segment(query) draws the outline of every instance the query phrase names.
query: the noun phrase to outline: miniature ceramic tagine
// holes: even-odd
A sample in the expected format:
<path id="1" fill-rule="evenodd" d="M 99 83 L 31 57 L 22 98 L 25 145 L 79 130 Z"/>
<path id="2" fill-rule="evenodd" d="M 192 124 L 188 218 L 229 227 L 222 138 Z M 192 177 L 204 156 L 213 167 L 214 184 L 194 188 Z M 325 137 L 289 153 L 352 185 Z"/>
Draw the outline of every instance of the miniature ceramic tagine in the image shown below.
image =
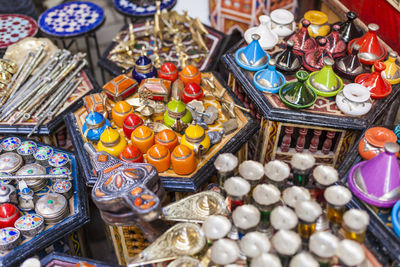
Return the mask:
<path id="1" fill-rule="evenodd" d="M 251 262 L 250 267 L 262 267 L 266 266 L 271 267 L 282 267 L 282 265 L 280 259 L 275 255 L 271 253 L 262 253 L 262 254 L 252 259 Z"/>
<path id="2" fill-rule="evenodd" d="M 253 35 L 256 34 L 260 36 L 259 41 L 259 43 L 263 50 L 268 50 L 273 48 L 277 43 L 279 39 L 277 34 L 271 30 L 271 19 L 268 15 L 262 15 L 259 17 L 260 25 L 250 28 L 244 33 L 244 37 L 247 43 L 249 44 L 254 40 Z"/>
<path id="3" fill-rule="evenodd" d="M 286 83 L 286 80 L 284 75 L 276 70 L 276 60 L 274 59 L 270 59 L 268 65 L 267 69 L 261 70 L 256 72 L 253 78 L 254 86 L 262 92 L 269 93 L 278 93 L 280 88 Z"/>
<path id="4" fill-rule="evenodd" d="M 138 86 L 138 82 L 135 80 L 131 78 L 126 75 L 122 74 L 114 78 L 103 86 L 103 90 L 107 97 L 111 99 L 116 102 L 119 101 L 123 100 L 128 97 L 132 95 L 137 90 Z"/>
<path id="5" fill-rule="evenodd" d="M 35 161 L 35 159 L 33 155 L 37 147 L 36 143 L 32 141 L 28 140 L 24 141 L 23 141 L 19 147 L 18 146 L 17 152 L 20 156 L 21 155 L 25 163 L 31 163 Z"/>
<path id="6" fill-rule="evenodd" d="M 154 134 L 153 132 L 149 127 L 145 126 L 139 126 L 132 132 L 131 139 L 133 144 L 144 154 L 148 151 L 148 149 L 154 145 Z"/>
<path id="7" fill-rule="evenodd" d="M 93 141 L 97 141 L 99 140 L 101 135 L 104 131 L 107 126 L 110 127 L 111 125 L 108 119 L 104 118 L 103 115 L 95 111 L 91 111 L 87 116 L 86 115 L 85 122 L 82 127 L 82 131 L 84 136 L 89 140 Z"/>
<path id="8" fill-rule="evenodd" d="M 303 58 L 303 64 L 306 69 L 310 71 L 316 71 L 321 69 L 325 64 L 324 60 L 325 58 L 329 58 L 333 60 L 332 54 L 329 51 L 329 47 L 327 43 L 327 39 L 323 37 L 319 38 L 318 39 L 318 46 L 314 49 L 306 53 Z"/>
<path id="9" fill-rule="evenodd" d="M 292 35 L 289 39 L 289 41 L 293 41 L 294 44 L 293 49 L 294 53 L 300 56 L 302 56 L 309 51 L 314 49 L 317 45 L 315 39 L 309 36 L 308 27 L 310 26 L 310 22 L 305 19 L 301 22 L 302 26 L 298 32 Z"/>
<path id="10" fill-rule="evenodd" d="M 311 88 L 307 87 L 305 83 L 309 76 L 306 71 L 298 71 L 296 74 L 297 82 L 291 82 L 287 83 L 279 90 L 279 94 L 280 98 L 283 103 L 291 108 L 307 108 L 311 106 L 316 102 L 317 96 L 315 92 Z"/>
<path id="11" fill-rule="evenodd" d="M 191 149 L 184 145 L 177 145 L 172 152 L 171 157 L 171 159 L 172 167 L 175 173 L 179 175 L 187 175 L 191 173 L 196 169 L 196 165 L 197 165 L 194 153 Z"/>
<path id="12" fill-rule="evenodd" d="M 400 82 L 400 66 L 396 64 L 396 61 L 398 57 L 398 53 L 394 51 L 393 51 L 389 53 L 389 55 L 388 59 L 384 62 L 383 62 L 386 66 L 385 70 L 384 71 L 385 75 L 385 79 L 391 84 L 396 84 Z M 374 67 L 371 69 L 374 70 Z"/>
<path id="13" fill-rule="evenodd" d="M 124 119 L 123 124 L 123 128 L 122 126 L 125 136 L 128 138 L 130 138 L 132 133 L 136 128 L 140 126 L 144 123 L 142 119 L 137 115 L 133 113 L 131 113 Z"/>
<path id="14" fill-rule="evenodd" d="M 385 143 L 385 151 L 377 156 L 367 161 L 364 161 L 357 164 L 351 169 L 348 178 L 348 185 L 354 195 L 369 204 L 377 207 L 386 208 L 392 207 L 400 198 L 400 166 L 396 155 L 399 151 L 399 145 L 396 143 Z"/>
<path id="15" fill-rule="evenodd" d="M 203 90 L 200 85 L 196 83 L 190 82 L 185 87 L 182 93 L 182 99 L 185 104 L 186 104 L 192 101 L 192 100 L 196 100 L 201 101 L 203 98 Z"/>
<path id="16" fill-rule="evenodd" d="M 170 62 L 165 62 L 161 67 L 158 72 L 158 77 L 173 82 L 177 79 L 178 79 L 178 70 L 175 64 L 174 64 Z"/>
<path id="17" fill-rule="evenodd" d="M 168 148 L 159 144 L 154 144 L 147 152 L 147 162 L 155 167 L 159 173 L 163 172 L 169 169 L 170 163 L 170 152 Z"/>
<path id="18" fill-rule="evenodd" d="M 376 34 L 380 27 L 376 24 L 369 24 L 368 27 L 369 31 L 362 37 L 354 39 L 348 43 L 348 53 L 351 53 L 352 48 L 356 44 L 360 45 L 359 58 L 362 64 L 367 64 L 371 65 L 376 62 L 381 61 L 386 57 L 387 53 L 385 46 L 381 44 Z"/>
<path id="19" fill-rule="evenodd" d="M 181 144 L 186 146 L 192 150 L 193 150 L 196 156 L 204 155 L 208 150 L 210 147 L 210 139 L 203 128 L 197 124 L 193 123 L 185 130 L 185 134 L 182 136 L 181 140 Z"/>
<path id="20" fill-rule="evenodd" d="M 127 145 L 121 153 L 120 155 L 120 159 L 126 162 L 137 163 L 143 163 L 144 161 L 143 156 L 140 150 L 136 147 L 132 145 Z"/>
<path id="21" fill-rule="evenodd" d="M 340 27 L 339 25 L 335 25 L 332 27 L 332 31 L 326 38 L 328 41 L 329 48 L 329 52 L 332 54 L 333 58 L 338 58 L 344 56 L 346 53 L 346 49 L 347 45 L 346 44 L 341 38 L 339 34 Z"/>
<path id="22" fill-rule="evenodd" d="M 112 119 L 117 126 L 121 128 L 123 127 L 123 123 L 125 119 L 129 114 L 133 113 L 133 107 L 130 105 L 125 101 L 118 101 L 114 106 L 112 110 Z"/>
<path id="23" fill-rule="evenodd" d="M 157 75 L 157 71 L 155 67 L 153 65 L 151 60 L 145 55 L 146 53 L 143 48 L 142 52 L 140 57 L 136 60 L 134 68 L 132 70 L 132 77 L 140 84 L 142 80 L 149 78 L 156 77 Z"/>
<path id="24" fill-rule="evenodd" d="M 352 81 L 359 75 L 367 72 L 366 68 L 364 66 L 360 61 L 358 55 L 360 48 L 361 47 L 357 44 L 355 45 L 354 45 L 352 49 L 352 53 L 336 61 L 334 67 L 336 73 L 337 73 L 344 78 L 349 80 Z"/>
<path id="25" fill-rule="evenodd" d="M 356 83 L 351 83 L 344 86 L 343 90 L 338 93 L 336 97 L 336 104 L 341 111 L 345 114 L 349 116 L 362 116 L 368 113 L 372 107 L 372 101 L 370 97 L 370 93 L 368 89 L 364 86 Z"/>
<path id="26" fill-rule="evenodd" d="M 165 125 L 174 129 L 178 132 L 182 131 L 186 128 L 187 124 L 191 123 L 192 119 L 192 116 L 189 110 L 187 110 L 186 106 L 181 100 L 173 99 L 167 104 L 167 110 L 164 114 L 163 120 Z"/>
<path id="27" fill-rule="evenodd" d="M 319 71 L 312 72 L 306 82 L 306 86 L 312 88 L 317 94 L 321 96 L 328 97 L 335 96 L 343 87 L 343 81 L 339 76 L 335 74 L 332 67 L 335 62 L 330 58 L 324 58 L 324 62 L 325 64 L 323 68 Z"/>
<path id="28" fill-rule="evenodd" d="M 275 9 L 270 13 L 271 21 L 272 19 L 271 27 L 272 31 L 280 37 L 286 37 L 292 34 L 296 28 L 296 24 L 294 20 L 294 15 L 289 11 L 285 9 Z"/>
<path id="29" fill-rule="evenodd" d="M 246 70 L 253 71 L 257 71 L 265 68 L 268 64 L 270 57 L 262 48 L 259 43 L 260 35 L 256 34 L 252 35 L 253 40 L 250 44 L 237 50 L 235 54 L 235 60 L 238 65 Z"/>
<path id="30" fill-rule="evenodd" d="M 392 130 L 382 127 L 373 127 L 366 130 L 365 134 L 361 140 L 358 145 L 358 150 L 361 156 L 365 160 L 369 160 L 383 152 L 384 152 L 384 148 L 385 144 L 389 142 L 396 143 L 397 139 L 396 135 Z"/>
<path id="31" fill-rule="evenodd" d="M 311 24 L 308 28 L 309 35 L 314 38 L 318 36 L 325 36 L 329 33 L 330 29 L 329 25 L 326 24 L 328 20 L 328 16 L 324 13 L 320 11 L 314 10 L 309 10 L 311 11 L 308 11 L 304 14 L 304 18 L 310 22 Z"/>
<path id="32" fill-rule="evenodd" d="M 373 99 L 379 99 L 387 97 L 391 92 L 392 91 L 392 87 L 390 83 L 385 79 L 383 78 L 382 73 L 385 69 L 386 67 L 384 63 L 380 62 L 376 62 L 374 65 L 374 72 L 372 73 L 368 73 L 360 74 L 360 75 L 356 77 L 355 82 L 364 86 L 370 91 L 372 100 Z"/>
<path id="33" fill-rule="evenodd" d="M 165 129 L 158 133 L 155 137 L 155 143 L 158 144 L 165 146 L 167 148 L 172 152 L 179 142 L 178 143 L 178 138 L 175 132 L 169 129 Z"/>
<path id="34" fill-rule="evenodd" d="M 4 203 L 0 205 L 0 228 L 10 227 L 14 227 L 14 224 L 16 220 L 20 217 L 20 213 L 18 209 L 15 205 L 8 203 Z"/>
<path id="35" fill-rule="evenodd" d="M 357 17 L 356 13 L 352 11 L 350 11 L 346 13 L 347 19 L 347 21 L 339 23 L 337 24 L 341 27 L 340 28 L 339 32 L 342 39 L 344 41 L 347 43 L 356 38 L 362 37 L 363 33 L 355 24 L 354 21 Z"/>
<path id="36" fill-rule="evenodd" d="M 100 151 L 104 151 L 118 158 L 120 154 L 126 146 L 127 144 L 125 139 L 121 137 L 117 130 L 114 129 L 110 127 L 106 127 L 106 128 L 100 137 L 100 140 L 97 144 L 97 149 Z"/>
<path id="37" fill-rule="evenodd" d="M 191 82 L 196 83 L 200 85 L 201 81 L 201 73 L 195 66 L 191 65 L 187 65 L 186 67 L 182 69 L 182 70 L 179 74 L 180 80 L 182 80 L 185 85 L 186 85 Z"/>
<path id="38" fill-rule="evenodd" d="M 276 69 L 277 69 L 283 73 L 288 74 L 292 74 L 294 73 L 301 67 L 302 61 L 301 57 L 295 54 L 293 51 L 294 42 L 292 40 L 288 40 L 286 44 L 286 49 L 283 51 L 275 53 L 272 57 L 276 60 Z"/>

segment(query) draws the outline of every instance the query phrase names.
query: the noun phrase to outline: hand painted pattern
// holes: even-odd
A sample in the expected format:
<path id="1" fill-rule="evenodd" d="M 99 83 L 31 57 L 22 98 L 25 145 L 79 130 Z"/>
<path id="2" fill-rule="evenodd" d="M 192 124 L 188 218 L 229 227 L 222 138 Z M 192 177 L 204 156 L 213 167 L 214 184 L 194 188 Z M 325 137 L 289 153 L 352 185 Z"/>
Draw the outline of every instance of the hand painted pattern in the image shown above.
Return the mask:
<path id="1" fill-rule="evenodd" d="M 17 42 L 22 39 L 36 35 L 38 30 L 38 26 L 35 20 L 27 16 L 22 15 L 18 14 L 2 14 L 0 17 L 0 48 L 4 48 L 9 46 L 12 44 Z"/>
<path id="2" fill-rule="evenodd" d="M 57 152 L 58 153 L 53 154 L 49 159 L 49 164 L 54 167 L 61 167 L 65 165 L 69 160 L 68 156 L 66 154 Z"/>
<path id="3" fill-rule="evenodd" d="M 2 143 L 1 144 L 3 150 L 10 151 L 17 149 L 20 145 L 21 144 L 21 140 L 19 138 L 15 137 L 11 137 L 4 139 Z"/>
<path id="4" fill-rule="evenodd" d="M 33 154 L 37 147 L 36 143 L 32 141 L 26 141 L 22 142 L 17 151 L 18 151 L 19 154 L 28 155 Z"/>
<path id="5" fill-rule="evenodd" d="M 47 159 L 52 156 L 54 151 L 51 147 L 47 146 L 43 146 L 39 148 L 38 148 L 35 153 L 34 155 L 35 159 L 39 160 L 43 160 Z"/>
<path id="6" fill-rule="evenodd" d="M 14 241 L 18 239 L 20 235 L 20 233 L 17 229 L 10 227 L 5 227 L 7 228 L 0 229 L 0 244 L 6 244 Z"/>
<path id="7" fill-rule="evenodd" d="M 42 225 L 44 221 L 43 217 L 37 214 L 26 214 L 18 219 L 14 224 L 17 229 L 28 230 L 34 229 Z"/>
<path id="8" fill-rule="evenodd" d="M 60 194 L 68 192 L 72 187 L 72 185 L 70 181 L 66 180 L 57 180 L 53 185 L 53 189 L 56 193 L 60 193 Z"/>

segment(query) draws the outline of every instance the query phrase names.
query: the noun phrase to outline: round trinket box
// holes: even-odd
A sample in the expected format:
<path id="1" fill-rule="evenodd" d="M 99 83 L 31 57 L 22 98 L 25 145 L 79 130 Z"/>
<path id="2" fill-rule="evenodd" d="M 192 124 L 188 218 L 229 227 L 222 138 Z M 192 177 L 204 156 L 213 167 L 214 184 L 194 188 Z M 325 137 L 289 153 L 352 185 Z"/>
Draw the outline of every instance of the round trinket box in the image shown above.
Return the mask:
<path id="1" fill-rule="evenodd" d="M 15 223 L 14 225 L 17 230 L 19 230 L 22 235 L 28 237 L 32 237 L 44 230 L 44 221 L 43 217 L 37 214 L 26 214 L 18 219 Z"/>
<path id="2" fill-rule="evenodd" d="M 154 144 L 147 152 L 147 162 L 155 167 L 159 173 L 163 172 L 169 169 L 170 163 L 170 153 L 169 149 L 159 144 Z"/>
<path id="3" fill-rule="evenodd" d="M 11 180 L 5 179 L 1 179 L 2 176 L 11 176 L 11 174 L 7 172 L 0 172 L 0 186 L 5 184 L 9 184 L 13 181 Z"/>
<path id="4" fill-rule="evenodd" d="M 195 156 L 192 150 L 191 150 L 187 147 L 183 145 L 177 145 L 174 149 L 172 153 L 171 158 L 172 167 L 175 173 L 179 175 L 187 175 L 193 172 L 196 168 L 196 161 Z"/>
<path id="5" fill-rule="evenodd" d="M 165 113 L 164 114 L 163 120 L 165 125 L 172 128 L 178 132 L 180 132 L 185 128 L 184 125 L 186 125 L 192 121 L 192 116 L 190 112 L 186 107 L 186 106 L 181 100 L 173 99 L 167 104 L 167 109 Z M 180 124 L 182 125 L 178 125 L 178 121 Z"/>
<path id="6" fill-rule="evenodd" d="M 20 237 L 20 232 L 16 229 L 12 227 L 8 227 L 6 228 L 0 229 L 0 251 L 3 251 L 10 250 L 18 246 L 21 240 Z"/>
<path id="7" fill-rule="evenodd" d="M 0 203 L 9 203 L 18 204 L 17 198 L 16 191 L 15 187 L 11 185 L 3 184 L 5 185 L 0 185 Z"/>
<path id="8" fill-rule="evenodd" d="M 152 130 L 149 127 L 145 126 L 139 126 L 132 132 L 131 139 L 133 144 L 144 154 L 146 153 L 149 148 L 153 146 L 154 142 L 154 134 Z"/>
<path id="9" fill-rule="evenodd" d="M 69 211 L 67 199 L 62 195 L 55 193 L 49 193 L 38 200 L 35 206 L 35 212 L 40 215 L 45 219 L 45 223 L 50 224 L 55 224 L 57 223 L 66 217 Z"/>
<path id="10" fill-rule="evenodd" d="M 192 150 L 193 150 L 196 155 L 203 155 L 207 152 L 210 147 L 210 141 L 209 136 L 208 136 L 203 128 L 197 124 L 192 124 L 185 130 L 185 134 L 182 136 L 181 140 L 181 144 L 186 146 Z"/>
<path id="11" fill-rule="evenodd" d="M 118 131 L 110 127 L 106 127 L 105 131 L 104 131 L 100 137 L 100 141 L 97 144 L 97 149 L 100 151 L 104 151 L 118 158 L 120 154 L 126 146 L 127 144 L 125 138 L 121 138 L 121 137 Z"/>
<path id="12" fill-rule="evenodd" d="M 0 228 L 11 227 L 13 227 L 16 220 L 20 217 L 20 213 L 18 209 L 15 205 L 7 203 L 4 203 L 0 205 Z"/>
<path id="13" fill-rule="evenodd" d="M 184 82 L 185 86 L 186 85 L 191 82 L 193 82 L 199 84 L 200 84 L 201 80 L 201 74 L 199 70 L 194 66 L 193 65 L 189 65 L 184 68 L 183 69 L 179 74 L 180 79 Z"/>
<path id="14" fill-rule="evenodd" d="M 185 104 L 186 104 L 192 101 L 192 100 L 196 100 L 201 101 L 203 98 L 203 94 L 204 96 L 203 90 L 200 86 L 200 85 L 196 83 L 195 83 L 192 82 L 188 83 L 184 89 L 182 94 L 182 98 Z"/>
<path id="15" fill-rule="evenodd" d="M 72 194 L 73 194 L 72 185 L 72 184 L 69 180 L 59 179 L 60 180 L 56 180 L 52 186 L 52 188 L 54 192 L 62 195 L 67 199 L 71 198 Z"/>
<path id="16" fill-rule="evenodd" d="M 14 174 L 22 165 L 23 164 L 23 160 L 21 156 L 13 152 L 6 152 L 8 153 L 1 154 L 0 157 L 0 171 L 2 172 L 6 172 L 10 174 Z"/>
<path id="17" fill-rule="evenodd" d="M 70 169 L 70 160 L 67 154 L 59 152 L 55 152 L 49 159 L 48 162 L 51 167 L 65 167 L 69 169 Z"/>
<path id="18" fill-rule="evenodd" d="M 121 128 L 123 127 L 123 124 L 125 119 L 129 114 L 133 113 L 133 107 L 130 105 L 125 101 L 121 101 L 117 102 L 112 110 L 112 119 L 117 126 Z"/>
<path id="19" fill-rule="evenodd" d="M 69 170 L 67 167 L 55 167 L 53 168 L 49 171 L 49 174 L 57 175 L 62 174 L 71 174 L 70 168 Z"/>
<path id="20" fill-rule="evenodd" d="M 175 64 L 174 64 L 170 62 L 167 62 L 163 64 L 158 72 L 158 77 L 173 82 L 178 78 L 178 70 Z"/>
<path id="21" fill-rule="evenodd" d="M 101 135 L 107 126 L 110 127 L 111 125 L 109 121 L 102 114 L 95 111 L 91 111 L 85 118 L 85 122 L 82 127 L 82 132 L 84 136 L 88 139 L 92 141 L 97 141 L 99 140 Z"/>
<path id="22" fill-rule="evenodd" d="M 36 159 L 36 162 L 45 167 L 49 167 L 48 160 L 53 154 L 54 152 L 53 148 L 52 148 L 48 146 L 42 146 L 37 149 L 34 154 L 34 158 Z"/>
<path id="23" fill-rule="evenodd" d="M 17 152 L 20 156 L 21 155 L 24 160 L 25 163 L 31 163 L 35 161 L 35 159 L 33 155 L 37 147 L 36 143 L 32 141 L 23 141 L 19 147 L 18 146 Z"/>
<path id="24" fill-rule="evenodd" d="M 21 191 L 18 202 L 19 206 L 20 209 L 24 211 L 29 211 L 34 210 L 36 201 L 37 201 L 37 197 L 34 193 L 29 187 L 26 187 L 21 190 Z"/>
<path id="25" fill-rule="evenodd" d="M 124 119 L 123 124 L 123 130 L 126 138 L 131 138 L 132 132 L 139 126 L 143 125 L 143 120 L 137 115 L 133 113 L 131 113 Z"/>
<path id="26" fill-rule="evenodd" d="M 21 142 L 21 140 L 17 137 L 9 137 L 5 139 L 1 142 L 1 147 L 3 151 L 10 152 L 15 150 L 20 146 Z"/>
<path id="27" fill-rule="evenodd" d="M 19 169 L 16 175 L 42 175 L 46 174 L 46 168 L 41 165 L 37 163 L 31 163 L 33 164 L 28 164 Z M 41 190 L 47 183 L 47 179 L 25 179 L 25 181 L 29 188 L 36 192 L 37 191 Z"/>
<path id="28" fill-rule="evenodd" d="M 155 143 L 167 147 L 171 153 L 178 144 L 178 138 L 175 132 L 169 129 L 165 129 L 158 133 L 155 137 Z"/>
<path id="29" fill-rule="evenodd" d="M 143 155 L 140 150 L 136 147 L 132 145 L 128 145 L 130 146 L 125 147 L 121 154 L 120 155 L 120 159 L 126 162 L 137 163 L 142 163 L 144 162 Z"/>

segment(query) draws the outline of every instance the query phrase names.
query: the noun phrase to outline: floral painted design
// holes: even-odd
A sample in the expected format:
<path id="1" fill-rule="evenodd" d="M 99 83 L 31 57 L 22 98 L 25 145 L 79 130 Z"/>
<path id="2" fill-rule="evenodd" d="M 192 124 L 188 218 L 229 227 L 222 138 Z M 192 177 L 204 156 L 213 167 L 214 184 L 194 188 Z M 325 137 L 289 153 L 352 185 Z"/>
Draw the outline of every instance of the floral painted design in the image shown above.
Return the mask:
<path id="1" fill-rule="evenodd" d="M 2 149 L 6 151 L 12 151 L 16 149 L 20 146 L 21 142 L 21 140 L 17 137 L 7 137 L 9 138 L 4 139 L 1 144 Z"/>
<path id="2" fill-rule="evenodd" d="M 37 147 L 36 143 L 32 141 L 23 141 L 20 146 L 19 146 L 17 150 L 19 154 L 25 155 L 29 155 L 34 153 Z"/>
<path id="3" fill-rule="evenodd" d="M 45 160 L 49 158 L 53 155 L 54 151 L 53 148 L 52 148 L 48 146 L 43 146 L 41 147 L 40 147 L 36 150 L 34 155 L 35 159 L 40 160 Z"/>
<path id="4" fill-rule="evenodd" d="M 18 219 L 14 224 L 17 229 L 22 230 L 29 230 L 34 229 L 41 226 L 44 222 L 44 221 L 43 217 L 37 214 L 26 214 Z"/>
<path id="5" fill-rule="evenodd" d="M 65 165 L 69 162 L 69 159 L 67 155 L 63 153 L 57 152 L 58 153 L 54 153 L 49 159 L 49 164 L 54 167 L 61 167 Z"/>

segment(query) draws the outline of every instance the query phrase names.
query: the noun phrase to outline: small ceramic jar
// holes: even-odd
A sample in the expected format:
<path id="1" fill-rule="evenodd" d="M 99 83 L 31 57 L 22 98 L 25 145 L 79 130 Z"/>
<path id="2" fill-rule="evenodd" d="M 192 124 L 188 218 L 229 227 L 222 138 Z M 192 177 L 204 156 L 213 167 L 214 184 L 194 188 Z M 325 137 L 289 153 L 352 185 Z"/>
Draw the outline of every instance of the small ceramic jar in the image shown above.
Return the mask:
<path id="1" fill-rule="evenodd" d="M 16 220 L 20 217 L 20 213 L 18 209 L 15 205 L 8 203 L 4 203 L 0 205 L 0 228 L 10 227 L 14 227 L 14 224 Z"/>
<path id="2" fill-rule="evenodd" d="M 154 145 L 154 134 L 152 130 L 149 127 L 145 126 L 138 126 L 132 133 L 131 138 L 132 142 L 143 154 L 147 153 L 147 150 Z"/>
<path id="3" fill-rule="evenodd" d="M 11 152 L 17 150 L 17 149 L 20 145 L 21 144 L 21 140 L 17 137 L 7 137 L 9 138 L 5 138 L 1 143 L 1 145 L 3 152 Z"/>
<path id="4" fill-rule="evenodd" d="M 132 132 L 138 127 L 142 125 L 143 125 L 143 120 L 137 115 L 133 113 L 131 113 L 124 119 L 123 124 L 123 130 L 126 138 L 130 139 L 131 137 Z"/>
<path id="5" fill-rule="evenodd" d="M 370 97 L 370 93 L 368 89 L 364 86 L 360 84 L 355 83 L 351 83 L 344 86 L 343 90 L 338 93 L 336 97 L 336 104 L 341 111 L 345 114 L 349 116 L 362 116 L 366 114 L 371 110 L 372 106 L 372 101 Z"/>
<path id="6" fill-rule="evenodd" d="M 12 227 L 5 227 L 7 228 L 0 229 L 0 251 L 6 251 L 11 250 L 19 245 L 21 241 L 21 238 L 20 233 L 16 228 Z"/>
<path id="7" fill-rule="evenodd" d="M 210 146 L 210 140 L 208 136 L 203 128 L 197 124 L 192 124 L 185 130 L 185 134 L 182 136 L 181 140 L 181 144 L 186 146 L 192 150 L 194 151 L 195 155 L 200 156 L 200 155 L 204 155 L 208 150 Z"/>
<path id="8" fill-rule="evenodd" d="M 49 172 L 49 174 L 57 175 L 62 174 L 67 174 L 67 175 L 71 174 L 71 173 L 70 169 L 69 169 L 65 167 L 54 167 L 56 168 L 52 168 Z"/>
<path id="9" fill-rule="evenodd" d="M 189 110 L 187 109 L 185 104 L 181 101 L 176 99 L 172 99 L 167 105 L 167 109 L 165 113 L 164 114 L 163 120 L 165 125 L 169 127 L 171 127 L 178 132 L 181 132 L 192 120 L 192 116 Z M 181 123 L 181 125 L 177 124 Z"/>
<path id="10" fill-rule="evenodd" d="M 35 157 L 36 162 L 45 167 L 49 167 L 48 160 L 53 154 L 54 152 L 53 148 L 52 148 L 49 146 L 41 146 L 43 147 L 38 147 L 34 154 L 34 159 Z"/>
<path id="11" fill-rule="evenodd" d="M 17 230 L 19 230 L 22 235 L 26 237 L 32 237 L 43 231 L 44 227 L 44 221 L 43 217 L 37 214 L 26 214 L 18 219 L 15 223 L 14 225 Z"/>
<path id="12" fill-rule="evenodd" d="M 21 156 L 13 152 L 7 152 L 5 153 L 0 155 L 0 171 L 2 172 L 6 172 L 10 174 L 14 174 L 22 165 L 23 164 L 23 160 Z"/>
<path id="13" fill-rule="evenodd" d="M 71 198 L 72 194 L 73 194 L 72 183 L 68 180 L 62 179 L 58 179 L 53 183 L 52 188 L 54 192 L 62 195 L 67 199 Z"/>
<path id="14" fill-rule="evenodd" d="M 37 197 L 34 193 L 29 187 L 24 187 L 20 192 L 19 198 L 18 200 L 19 208 L 24 211 L 29 211 L 34 210 L 36 201 L 37 201 Z"/>
<path id="15" fill-rule="evenodd" d="M 97 145 L 97 149 L 100 151 L 104 151 L 118 158 L 120 154 L 126 146 L 127 144 L 126 140 L 123 137 L 122 139 L 120 135 L 117 130 L 110 128 L 112 127 L 107 127 L 100 137 L 100 140 Z"/>
<path id="16" fill-rule="evenodd" d="M 151 164 L 156 168 L 159 173 L 163 172 L 169 169 L 171 159 L 170 157 L 170 153 L 169 149 L 159 144 L 154 144 L 147 152 L 147 163 Z"/>
<path id="17" fill-rule="evenodd" d="M 112 110 L 112 119 L 117 126 L 121 128 L 123 127 L 123 123 L 125 119 L 129 114 L 133 113 L 133 107 L 130 105 L 125 101 L 118 101 L 114 106 Z"/>
<path id="18" fill-rule="evenodd" d="M 167 62 L 163 64 L 158 72 L 158 77 L 173 82 L 178 78 L 178 70 L 175 64 L 174 64 L 170 62 Z"/>
<path id="19" fill-rule="evenodd" d="M 32 163 L 36 160 L 35 159 L 33 155 L 36 150 L 37 146 L 35 142 L 31 141 L 27 140 L 29 141 L 23 141 L 19 147 L 18 146 L 17 152 L 20 156 L 21 155 L 24 160 L 25 163 Z"/>
<path id="20" fill-rule="evenodd" d="M 191 82 L 192 82 L 196 83 L 200 85 L 201 81 L 201 74 L 200 72 L 195 66 L 191 65 L 187 65 L 179 74 L 180 79 L 184 82 L 185 86 L 186 85 Z"/>
<path id="21" fill-rule="evenodd" d="M 16 205 L 18 204 L 16 190 L 14 186 L 5 184 L 0 186 L 0 203 L 12 203 Z"/>
<path id="22" fill-rule="evenodd" d="M 68 202 L 64 196 L 56 193 L 49 193 L 39 199 L 36 203 L 35 208 L 35 212 L 40 215 L 45 219 L 45 224 L 55 224 L 59 222 L 67 216 L 69 212 Z"/>
<path id="23" fill-rule="evenodd" d="M 162 145 L 166 147 L 172 152 L 174 149 L 178 144 L 178 138 L 175 132 L 169 129 L 165 129 L 158 133 L 155 137 L 155 143 L 158 144 Z"/>
<path id="24" fill-rule="evenodd" d="M 140 150 L 136 147 L 132 145 L 127 145 L 129 146 L 126 146 L 120 155 L 120 159 L 126 162 L 137 163 L 142 163 L 144 162 L 143 155 Z"/>
<path id="25" fill-rule="evenodd" d="M 376 156 L 385 151 L 384 148 L 385 144 L 389 142 L 395 143 L 397 142 L 397 138 L 393 131 L 383 127 L 372 127 L 366 131 L 364 136 L 361 140 L 358 145 L 358 150 L 361 156 L 365 160 L 369 160 Z"/>
<path id="26" fill-rule="evenodd" d="M 200 85 L 196 83 L 191 82 L 187 84 L 184 89 L 182 95 L 183 102 L 186 104 L 192 101 L 192 100 L 196 100 L 201 101 L 203 98 L 203 90 L 200 86 Z"/>
<path id="27" fill-rule="evenodd" d="M 187 147 L 183 145 L 177 145 L 172 152 L 171 159 L 172 167 L 175 173 L 179 175 L 187 175 L 193 172 L 196 168 L 196 161 L 195 156 L 192 150 L 191 150 Z"/>
<path id="28" fill-rule="evenodd" d="M 100 113 L 91 111 L 85 118 L 85 122 L 82 127 L 82 132 L 84 136 L 88 139 L 92 141 L 97 141 L 99 140 L 101 135 L 107 126 L 110 127 L 111 125 L 109 121 L 101 114 Z"/>
<path id="29" fill-rule="evenodd" d="M 285 9 L 275 9 L 270 13 L 271 21 L 272 21 L 271 26 L 272 31 L 276 33 L 279 37 L 286 37 L 292 34 L 296 28 L 296 25 L 294 19 L 294 15 L 289 11 Z"/>
<path id="30" fill-rule="evenodd" d="M 33 164 L 29 164 L 25 165 L 17 171 L 16 175 L 45 175 L 46 173 L 46 168 L 41 165 L 37 163 L 31 163 Z M 29 188 L 36 192 L 39 191 L 47 185 L 48 180 L 46 179 L 25 179 L 25 181 Z"/>
<path id="31" fill-rule="evenodd" d="M 71 164 L 70 160 L 67 154 L 59 152 L 56 152 L 48 159 L 50 167 L 54 168 L 59 167 L 65 167 L 70 170 Z"/>

